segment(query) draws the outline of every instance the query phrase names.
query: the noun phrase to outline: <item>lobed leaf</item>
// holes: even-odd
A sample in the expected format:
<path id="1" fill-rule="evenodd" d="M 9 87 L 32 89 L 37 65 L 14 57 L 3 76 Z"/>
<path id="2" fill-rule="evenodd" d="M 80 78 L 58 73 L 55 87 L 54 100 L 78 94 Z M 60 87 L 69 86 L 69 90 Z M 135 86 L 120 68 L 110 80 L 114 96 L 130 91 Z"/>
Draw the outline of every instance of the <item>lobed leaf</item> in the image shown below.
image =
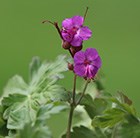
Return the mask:
<path id="1" fill-rule="evenodd" d="M 7 127 L 10 131 L 9 132 L 12 130 L 20 130 L 21 134 L 23 130 L 27 131 L 26 130 L 25 124 L 30 125 L 31 129 L 37 129 L 38 127 L 35 122 L 42 116 L 38 114 L 40 113 L 38 112 L 43 112 L 43 116 L 45 113 L 45 119 L 49 118 L 51 114 L 53 114 L 57 113 L 61 111 L 65 108 L 63 104 L 63 106 L 58 106 L 53 103 L 49 111 L 50 102 L 67 100 L 68 96 L 68 95 L 64 88 L 61 86 L 57 84 L 58 80 L 63 78 L 64 77 L 62 73 L 67 70 L 67 67 L 66 56 L 59 56 L 56 60 L 55 62 L 45 62 L 41 63 L 41 61 L 37 57 L 33 59 L 32 63 L 30 65 L 30 80 L 29 84 L 26 84 L 23 79 L 23 78 L 17 75 L 10 79 L 7 85 L 4 90 L 3 96 L 1 98 L 1 103 L 4 108 L 3 114 L 3 118 L 7 121 Z M 37 136 L 42 130 L 42 136 L 47 136 L 47 132 L 44 131 L 48 129 L 46 123 L 44 129 L 44 119 L 42 122 L 40 119 L 39 127 L 40 125 L 40 130 L 36 130 L 33 137 L 43 138 L 41 136 Z"/>

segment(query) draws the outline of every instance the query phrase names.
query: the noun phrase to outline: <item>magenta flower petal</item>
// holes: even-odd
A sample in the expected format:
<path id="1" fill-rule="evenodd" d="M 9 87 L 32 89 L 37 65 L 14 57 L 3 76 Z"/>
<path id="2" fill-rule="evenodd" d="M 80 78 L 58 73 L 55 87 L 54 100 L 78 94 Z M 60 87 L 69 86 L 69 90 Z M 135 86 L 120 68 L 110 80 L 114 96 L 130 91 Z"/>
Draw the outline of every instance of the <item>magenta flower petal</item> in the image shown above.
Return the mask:
<path id="1" fill-rule="evenodd" d="M 100 68 L 102 64 L 101 61 L 100 57 L 99 56 L 94 60 L 93 64 L 95 67 Z"/>
<path id="2" fill-rule="evenodd" d="M 72 19 L 70 18 L 66 18 L 68 19 L 63 20 L 62 25 L 63 28 L 67 29 L 71 29 L 73 26 Z"/>
<path id="3" fill-rule="evenodd" d="M 99 56 L 97 50 L 93 48 L 87 48 L 85 52 L 85 55 L 89 61 L 93 61 L 94 60 Z"/>
<path id="4" fill-rule="evenodd" d="M 72 19 L 73 26 L 78 27 L 78 28 L 82 26 L 84 21 L 84 18 L 81 16 L 73 16 Z"/>
<path id="5" fill-rule="evenodd" d="M 99 69 L 91 65 L 88 65 L 86 68 L 85 77 L 92 79 L 96 74 L 98 70 Z"/>
<path id="6" fill-rule="evenodd" d="M 97 73 L 98 69 L 99 68 L 94 67 L 90 70 L 91 74 L 89 74 L 88 73 L 87 78 L 93 79 L 91 78 L 94 78 Z"/>
<path id="7" fill-rule="evenodd" d="M 85 26 L 86 27 L 81 27 L 77 32 L 77 33 L 83 40 L 87 40 L 91 37 L 92 33 L 92 32 L 89 28 Z"/>
<path id="8" fill-rule="evenodd" d="M 85 52 L 81 51 L 77 52 L 74 56 L 74 70 L 75 74 L 79 75 L 77 76 L 85 77 L 91 79 L 93 79 L 101 66 L 101 61 L 100 56 L 99 56 L 97 51 L 95 50 L 97 49 L 91 48 L 87 48 Z"/>
<path id="9" fill-rule="evenodd" d="M 74 67 L 74 71 L 78 76 L 85 77 L 85 73 L 86 69 L 84 65 L 82 64 L 78 64 L 80 65 L 75 65 Z"/>
<path id="10" fill-rule="evenodd" d="M 83 41 L 83 40 L 79 35 L 75 35 L 71 42 L 71 45 L 77 47 L 77 46 L 81 46 Z"/>
<path id="11" fill-rule="evenodd" d="M 86 59 L 85 55 L 83 51 L 81 51 L 77 52 L 74 56 L 74 63 L 77 64 L 82 64 L 85 60 Z"/>
<path id="12" fill-rule="evenodd" d="M 64 40 L 68 42 L 71 42 L 73 38 L 74 37 L 70 34 L 66 32 L 68 31 L 62 31 L 61 33 L 63 37 Z"/>

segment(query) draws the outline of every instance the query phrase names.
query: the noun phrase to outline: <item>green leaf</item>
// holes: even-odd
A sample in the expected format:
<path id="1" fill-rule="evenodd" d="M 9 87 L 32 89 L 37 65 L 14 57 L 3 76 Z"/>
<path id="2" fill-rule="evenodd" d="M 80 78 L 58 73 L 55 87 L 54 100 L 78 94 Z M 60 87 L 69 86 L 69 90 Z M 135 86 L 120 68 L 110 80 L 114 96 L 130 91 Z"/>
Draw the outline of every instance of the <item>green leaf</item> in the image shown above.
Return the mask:
<path id="1" fill-rule="evenodd" d="M 19 94 L 26 94 L 29 92 L 27 90 L 28 86 L 24 81 L 22 77 L 18 75 L 16 75 L 10 79 L 9 80 L 5 88 L 4 87 L 4 91 L 0 99 L 1 102 L 2 98 L 8 96 L 10 94 L 18 93 Z"/>
<path id="2" fill-rule="evenodd" d="M 128 125 L 123 125 L 122 129 L 119 131 L 119 134 L 120 138 L 139 138 L 140 136 L 140 124 L 136 125 L 126 124 Z"/>
<path id="3" fill-rule="evenodd" d="M 52 114 L 56 114 L 62 111 L 67 108 L 67 106 L 62 104 L 58 102 L 53 102 L 55 103 L 51 103 L 44 106 L 41 106 L 38 111 L 37 114 L 36 118 L 34 123 L 31 122 L 26 124 L 25 125 L 23 129 L 19 130 L 19 138 L 51 138 L 51 133 L 49 129 L 48 128 L 47 123 L 47 119 L 49 119 Z"/>
<path id="4" fill-rule="evenodd" d="M 71 138 L 94 138 L 95 137 L 96 138 L 96 136 L 94 132 L 88 128 L 84 126 L 79 126 L 81 127 L 75 127 L 73 128 L 73 132 L 71 132 Z M 62 138 L 66 138 L 66 135 L 63 135 Z"/>
<path id="5" fill-rule="evenodd" d="M 46 124 L 42 123 L 36 125 L 35 123 L 32 127 L 31 123 L 26 123 L 28 124 L 25 124 L 24 128 L 21 130 L 19 130 L 18 135 L 14 138 L 52 138 L 51 133 Z"/>
<path id="6" fill-rule="evenodd" d="M 101 98 L 97 98 L 93 99 L 90 95 L 85 95 L 82 100 L 80 104 L 83 105 L 84 105 L 84 107 L 91 119 L 93 119 L 95 116 L 100 115 L 104 112 L 103 111 L 107 108 L 107 101 L 105 99 Z"/>
<path id="7" fill-rule="evenodd" d="M 48 98 L 53 101 L 68 101 L 69 97 L 68 93 L 62 86 L 58 85 L 53 85 L 49 87 L 45 93 L 44 91 L 44 95 L 43 93 L 44 97 Z"/>
<path id="8" fill-rule="evenodd" d="M 136 117 L 136 113 L 134 107 L 133 109 L 132 103 L 128 98 L 128 97 L 121 93 L 120 92 L 118 97 L 117 95 L 117 98 L 113 96 L 107 96 L 109 97 L 105 96 L 105 98 L 103 95 L 104 100 L 109 102 L 108 107 L 101 115 L 96 115 L 93 120 L 92 123 L 93 126 L 96 127 L 100 127 L 104 128 L 108 127 L 111 128 L 115 126 L 116 124 L 125 123 L 123 122 L 128 122 L 132 124 L 138 124 L 139 122 L 138 118 Z M 98 105 L 100 104 L 97 104 L 97 107 L 100 108 Z"/>
<path id="9" fill-rule="evenodd" d="M 36 121 L 39 122 L 44 120 L 49 119 L 52 114 L 57 114 L 62 111 L 66 109 L 67 109 L 67 105 L 64 104 L 60 102 L 52 102 L 54 103 L 50 103 L 46 105 L 40 107 L 40 108 L 37 113 L 37 116 Z"/>
<path id="10" fill-rule="evenodd" d="M 4 119 L 7 120 L 7 128 L 10 129 L 19 129 L 23 128 L 24 124 L 30 122 L 28 121 L 34 122 L 36 117 L 37 111 L 39 110 L 40 106 L 44 105 L 50 102 L 51 101 L 56 101 L 67 100 L 68 96 L 68 95 L 64 88 L 61 86 L 57 84 L 58 80 L 64 77 L 62 73 L 67 70 L 67 67 L 66 56 L 60 56 L 53 62 L 45 62 L 41 63 L 38 57 L 33 58 L 32 64 L 31 62 L 30 67 L 31 82 L 27 85 L 22 78 L 23 77 L 21 77 L 17 75 L 10 79 L 6 87 L 5 87 L 3 95 L 1 99 L 2 100 L 2 104 L 5 108 L 3 116 Z"/>
<path id="11" fill-rule="evenodd" d="M 133 119 L 135 116 L 135 120 L 137 120 L 136 117 L 136 113 L 135 108 L 131 105 L 128 104 L 121 101 L 116 98 L 113 97 L 108 99 L 110 100 L 114 103 L 114 107 L 118 108 L 124 111 L 125 111 L 127 116 L 133 116 Z"/>
<path id="12" fill-rule="evenodd" d="M 106 110 L 104 114 L 99 116 L 97 116 L 93 119 L 92 124 L 94 127 L 104 127 L 102 128 L 108 127 L 112 127 L 118 123 L 121 122 L 123 122 L 125 117 L 125 112 L 122 110 L 117 108 L 114 108 Z"/>
<path id="13" fill-rule="evenodd" d="M 132 104 L 132 101 L 125 95 L 121 92 L 118 92 L 116 97 L 111 97 L 109 100 L 114 103 L 115 103 L 114 107 L 115 106 L 118 108 L 122 108 L 120 109 L 124 110 L 130 114 L 134 115 L 135 116 L 136 116 L 136 112 Z"/>
<path id="14" fill-rule="evenodd" d="M 4 112 L 3 117 L 6 121 L 7 119 L 7 128 L 10 129 L 21 129 L 24 125 L 24 124 L 30 120 L 34 120 L 35 118 L 36 112 L 32 107 L 32 99 L 25 95 L 17 94 L 10 94 L 9 97 L 5 97 L 2 102 L 3 106 L 6 106 L 7 107 L 5 111 Z"/>
<path id="15" fill-rule="evenodd" d="M 52 85 L 56 83 L 56 81 L 57 81 L 62 78 L 64 77 L 62 73 L 63 72 L 67 70 L 67 67 L 66 56 L 59 56 L 56 60 L 55 62 L 49 62 L 51 63 L 45 62 L 43 62 L 36 72 L 36 75 L 35 75 L 33 80 L 30 83 L 30 85 L 35 87 L 37 90 L 39 92 L 43 90 L 44 91 L 46 91 L 47 88 Z M 43 89 L 38 89 L 37 87 L 41 88 Z M 46 85 L 47 83 L 47 87 Z"/>
<path id="16" fill-rule="evenodd" d="M 0 135 L 3 136 L 7 136 L 8 134 L 8 130 L 6 126 L 6 124 L 4 124 L 4 125 L 0 127 Z"/>
<path id="17" fill-rule="evenodd" d="M 20 102 L 24 102 L 27 97 L 26 95 L 16 94 L 9 94 L 9 96 L 8 97 L 4 97 L 4 99 L 2 101 L 2 105 L 8 107 L 17 102 L 20 103 Z"/>
<path id="18" fill-rule="evenodd" d="M 45 98 L 52 100 L 66 100 L 68 98 L 68 94 L 67 93 L 63 87 L 57 84 L 58 80 L 63 78 L 64 77 L 62 73 L 65 71 L 67 71 L 67 67 L 66 56 L 59 56 L 56 60 L 55 62 L 43 62 L 36 72 L 36 75 L 35 73 L 34 77 L 30 83 L 29 87 L 30 93 L 42 93 Z"/>
<path id="19" fill-rule="evenodd" d="M 101 128 L 95 127 L 94 130 L 96 134 L 96 137 L 99 138 L 107 138 L 109 137 L 105 134 L 104 133 Z"/>

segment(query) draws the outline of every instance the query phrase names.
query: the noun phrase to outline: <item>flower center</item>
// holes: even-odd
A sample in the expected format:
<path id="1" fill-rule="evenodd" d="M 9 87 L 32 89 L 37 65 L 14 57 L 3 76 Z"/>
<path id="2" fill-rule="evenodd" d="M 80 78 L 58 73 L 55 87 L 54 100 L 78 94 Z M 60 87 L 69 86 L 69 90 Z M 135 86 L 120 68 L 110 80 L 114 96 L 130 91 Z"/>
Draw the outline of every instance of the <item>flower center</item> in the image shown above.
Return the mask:
<path id="1" fill-rule="evenodd" d="M 74 26 L 71 30 L 72 35 L 73 34 L 76 34 L 78 29 L 80 29 Z"/>
<path id="2" fill-rule="evenodd" d="M 90 61 L 86 59 L 84 62 L 84 65 L 90 65 L 92 63 Z"/>

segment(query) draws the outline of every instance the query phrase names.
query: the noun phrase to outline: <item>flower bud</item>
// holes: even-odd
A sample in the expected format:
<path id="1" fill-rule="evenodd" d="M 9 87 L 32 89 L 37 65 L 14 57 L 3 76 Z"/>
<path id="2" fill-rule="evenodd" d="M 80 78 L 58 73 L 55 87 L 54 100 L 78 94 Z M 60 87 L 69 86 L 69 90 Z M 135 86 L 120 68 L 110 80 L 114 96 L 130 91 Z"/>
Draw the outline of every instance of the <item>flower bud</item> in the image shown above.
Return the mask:
<path id="1" fill-rule="evenodd" d="M 72 71 L 73 71 L 74 66 L 72 65 L 74 64 L 68 63 L 68 69 Z"/>
<path id="2" fill-rule="evenodd" d="M 71 45 L 70 44 L 69 42 L 63 40 L 62 43 L 62 47 L 65 49 L 69 49 Z"/>

